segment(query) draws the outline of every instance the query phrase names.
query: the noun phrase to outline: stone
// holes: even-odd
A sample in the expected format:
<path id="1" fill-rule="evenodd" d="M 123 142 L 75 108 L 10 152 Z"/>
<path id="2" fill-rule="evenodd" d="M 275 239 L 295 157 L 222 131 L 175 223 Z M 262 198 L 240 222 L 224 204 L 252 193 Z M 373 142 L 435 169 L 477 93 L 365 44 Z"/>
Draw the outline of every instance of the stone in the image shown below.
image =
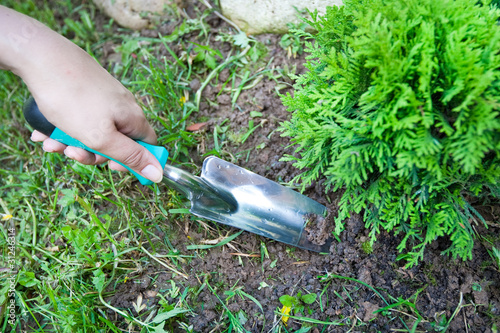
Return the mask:
<path id="1" fill-rule="evenodd" d="M 253 35 L 265 33 L 277 33 L 282 34 L 288 32 L 288 23 L 300 23 L 299 14 L 306 8 L 313 12 L 316 8 L 321 16 L 326 13 L 326 7 L 335 5 L 340 6 L 343 2 L 340 0 L 247 0 L 220 0 L 220 5 L 223 15 L 235 23 L 242 30 L 249 35 Z"/>
<path id="2" fill-rule="evenodd" d="M 373 319 L 377 317 L 377 313 L 375 313 L 379 308 L 380 307 L 376 304 L 374 304 L 366 301 L 360 304 L 364 308 L 365 312 L 363 318 L 363 322 L 367 323 L 368 322 Z"/>
<path id="3" fill-rule="evenodd" d="M 136 30 L 139 30 L 152 27 L 154 23 L 164 12 L 166 7 L 171 5 L 175 0 L 93 0 L 97 7 L 107 15 L 114 19 L 118 24 L 124 27 Z"/>

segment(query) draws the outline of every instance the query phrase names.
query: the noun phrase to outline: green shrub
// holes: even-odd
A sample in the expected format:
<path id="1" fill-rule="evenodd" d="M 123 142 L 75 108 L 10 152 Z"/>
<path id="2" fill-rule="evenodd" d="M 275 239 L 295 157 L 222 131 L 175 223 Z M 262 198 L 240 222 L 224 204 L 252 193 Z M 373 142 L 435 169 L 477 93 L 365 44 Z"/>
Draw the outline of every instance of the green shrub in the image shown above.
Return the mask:
<path id="1" fill-rule="evenodd" d="M 398 248 L 409 267 L 421 260 L 426 246 L 440 236 L 448 236 L 451 244 L 445 252 L 466 259 L 471 257 L 476 224 L 485 222 L 470 203 L 500 198 L 500 54 L 500 28 L 497 23 L 500 12 L 486 1 L 466 0 L 345 0 L 342 7 L 330 7 L 323 18 L 313 12 L 310 23 L 318 32 L 314 35 L 301 33 L 314 42 L 307 42 L 307 72 L 297 78 L 293 96 L 283 96 L 282 101 L 293 114 L 291 120 L 282 125 L 283 136 L 290 136 L 299 157 L 287 156 L 303 172 L 295 179 L 302 181 L 304 187 L 321 177 L 326 178 L 327 190 L 344 190 L 336 223 L 336 232 L 340 233 L 350 212 L 364 212 L 364 221 L 369 230 L 372 245 L 381 229 L 405 234 Z"/>

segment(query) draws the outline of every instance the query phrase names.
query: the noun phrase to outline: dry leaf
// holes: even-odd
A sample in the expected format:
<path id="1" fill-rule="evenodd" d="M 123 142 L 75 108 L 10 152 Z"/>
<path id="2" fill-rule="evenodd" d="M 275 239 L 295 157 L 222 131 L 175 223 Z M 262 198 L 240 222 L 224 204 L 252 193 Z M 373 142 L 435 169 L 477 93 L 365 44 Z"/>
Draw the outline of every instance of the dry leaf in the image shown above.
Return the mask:
<path id="1" fill-rule="evenodd" d="M 200 130 L 207 125 L 207 122 L 202 122 L 204 123 L 197 123 L 189 125 L 186 129 L 188 131 L 195 132 Z"/>

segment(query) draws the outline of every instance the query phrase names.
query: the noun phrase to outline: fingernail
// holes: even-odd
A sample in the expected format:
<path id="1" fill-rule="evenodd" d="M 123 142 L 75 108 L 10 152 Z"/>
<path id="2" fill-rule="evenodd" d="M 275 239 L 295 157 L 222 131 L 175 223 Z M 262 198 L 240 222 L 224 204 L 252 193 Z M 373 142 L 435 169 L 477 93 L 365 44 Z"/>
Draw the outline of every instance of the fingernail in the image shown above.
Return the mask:
<path id="1" fill-rule="evenodd" d="M 31 140 L 35 142 L 39 142 L 44 140 L 47 137 L 41 133 L 37 131 L 34 131 L 31 136 Z"/>
<path id="2" fill-rule="evenodd" d="M 147 165 L 141 172 L 142 175 L 147 178 L 151 180 L 156 183 L 161 181 L 163 177 L 163 173 L 153 165 Z"/>

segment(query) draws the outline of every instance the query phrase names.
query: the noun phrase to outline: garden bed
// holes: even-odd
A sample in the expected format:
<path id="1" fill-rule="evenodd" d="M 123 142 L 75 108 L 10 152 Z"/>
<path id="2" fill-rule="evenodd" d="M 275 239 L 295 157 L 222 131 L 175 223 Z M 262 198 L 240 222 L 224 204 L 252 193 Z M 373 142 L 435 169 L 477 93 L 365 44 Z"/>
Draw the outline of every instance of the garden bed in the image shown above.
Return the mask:
<path id="1" fill-rule="evenodd" d="M 212 286 L 199 291 L 193 304 L 196 314 L 188 320 L 195 332 L 225 331 L 228 310 L 236 316 L 242 310 L 245 314 L 246 321 L 243 327 L 251 332 L 269 332 L 284 324 L 278 312 L 284 307 L 279 300 L 280 296 L 313 293 L 318 295 L 317 301 L 295 316 L 312 319 L 289 319 L 282 331 L 294 332 L 311 324 L 311 332 L 382 331 L 411 329 L 417 320 L 421 321 L 417 330 L 440 331 L 447 327 L 449 332 L 489 332 L 498 318 L 500 307 L 500 277 L 485 247 L 477 240 L 472 260 L 464 262 L 440 255 L 448 241 L 440 238 L 427 253 L 422 263 L 411 269 L 404 269 L 404 261 L 396 261 L 398 254 L 396 247 L 402 237 L 383 233 L 372 250 L 366 248 L 368 236 L 360 216 L 354 214 L 347 223 L 347 229 L 334 244 L 328 256 L 298 249 L 244 232 L 229 245 L 198 252 L 182 269 L 190 278 L 174 277 L 168 272 L 158 275 L 157 288 L 144 283 L 132 294 L 126 286 L 122 287 L 127 300 L 118 292 L 109 302 L 121 307 L 130 307 L 138 294 L 153 290 L 158 291 L 165 287 L 159 281 L 175 280 L 186 288 L 198 289 L 204 284 Z M 216 126 L 227 126 L 243 133 L 252 120 L 257 127 L 243 144 L 227 141 L 226 151 L 235 158 L 232 162 L 277 182 L 289 182 L 298 172 L 290 162 L 281 162 L 282 156 L 294 153 L 288 138 L 282 138 L 277 130 L 281 122 L 290 117 L 276 92 L 277 82 L 266 78 L 252 88 L 241 92 L 235 106 L 231 105 L 232 95 L 220 91 L 220 84 L 208 85 L 203 92 L 198 116 L 209 118 L 206 134 L 213 133 Z M 279 44 L 281 36 L 266 34 L 255 38 L 269 48 L 267 59 L 272 60 L 271 68 L 296 68 L 296 75 L 303 72 L 304 55 L 291 58 Z M 196 221 L 187 217 L 179 224 L 188 226 L 171 243 L 185 254 L 186 244 L 213 238 L 214 234 L 200 228 Z M 334 215 L 337 209 L 338 193 L 327 193 L 319 182 L 306 190 L 305 194 L 327 206 L 330 214 Z M 482 207 L 492 211 L 485 218 L 492 223 L 489 231 L 494 238 L 498 233 L 498 207 Z M 227 31 L 231 28 L 224 22 L 214 18 L 211 28 L 215 37 L 218 30 Z M 229 298 L 227 291 L 240 289 L 256 299 L 237 295 Z M 160 267 L 152 266 L 140 275 L 145 278 L 156 274 Z M 209 47 L 229 51 L 232 47 L 214 42 Z M 220 74 L 219 82 L 225 82 L 230 72 L 224 69 Z M 208 144 L 201 151 L 193 152 L 203 154 L 214 147 Z M 284 94 L 292 91 L 288 85 L 278 91 Z M 250 111 L 258 111 L 263 115 L 253 119 Z M 237 231 L 229 228 L 219 227 L 231 234 Z M 390 305 L 385 311 L 378 311 Z"/>
<path id="2" fill-rule="evenodd" d="M 495 332 L 500 325 L 500 271 L 488 252 L 491 242 L 500 247 L 500 206 L 476 207 L 483 215 L 489 227 L 474 225 L 486 239 L 476 239 L 472 261 L 454 260 L 440 253 L 450 245 L 446 238 L 438 238 L 425 253 L 424 259 L 414 267 L 406 269 L 404 261 L 397 260 L 399 253 L 396 248 L 403 236 L 382 232 L 374 246 L 369 246 L 368 233 L 360 216 L 353 214 L 346 223 L 346 228 L 333 243 L 328 254 L 319 254 L 303 250 L 245 232 L 227 244 L 216 246 L 239 230 L 196 218 L 181 209 L 187 205 L 183 200 L 169 212 L 167 207 L 173 194 L 162 184 L 156 193 L 130 178 L 129 182 L 109 198 L 116 200 L 116 194 L 133 199 L 142 196 L 155 205 L 165 204 L 164 211 L 154 206 L 142 222 L 143 227 L 134 229 L 135 236 L 143 240 L 139 249 L 121 255 L 123 260 L 141 264 L 112 275 L 104 271 L 110 282 L 106 287 L 103 299 L 109 306 L 104 307 L 96 300 L 108 320 L 121 329 L 141 330 L 140 326 L 112 309 L 118 309 L 145 322 L 149 312 L 156 315 L 168 309 L 182 308 L 187 311 L 167 319 L 164 329 L 168 331 L 217 332 L 243 331 L 258 332 L 375 332 L 404 331 Z M 278 126 L 290 117 L 278 94 L 292 93 L 292 74 L 304 73 L 305 54 L 300 52 L 295 56 L 280 44 L 281 36 L 265 34 L 255 37 L 255 42 L 266 49 L 253 67 L 251 57 L 246 57 L 248 65 L 221 67 L 212 80 L 205 81 L 212 71 L 201 72 L 190 79 L 187 98 L 196 106 L 196 94 L 200 91 L 199 109 L 187 118 L 186 125 L 206 123 L 195 134 L 195 143 L 187 148 L 191 160 L 180 165 L 196 173 L 205 155 L 215 151 L 224 159 L 280 183 L 289 183 L 299 172 L 291 163 L 280 160 L 286 155 L 295 153 L 288 138 L 281 137 Z M 159 45 L 155 57 L 165 56 L 170 62 L 186 61 L 186 45 L 202 44 L 211 49 L 220 51 L 217 64 L 244 50 L 222 37 L 236 34 L 233 28 L 213 14 L 202 16 L 210 30 L 209 37 L 202 38 L 198 30 L 184 34 L 166 48 Z M 332 231 L 340 194 L 327 192 L 320 181 L 308 187 L 303 193 L 328 207 L 329 218 L 315 237 L 320 238 Z M 139 35 L 112 27 L 122 35 L 152 39 L 173 34 L 186 17 L 179 17 Z M 99 60 L 110 69 L 119 61 L 116 55 L 117 41 L 109 41 Z M 111 201 L 97 200 L 92 203 L 95 212 L 112 212 L 115 208 Z M 296 300 L 287 317 L 283 314 L 286 309 L 280 300 L 285 294 Z M 187 15 L 200 15 L 207 12 L 202 4 L 186 8 Z M 148 98 L 148 90 L 137 95 L 146 105 L 159 96 Z M 58 234 L 60 247 L 70 250 L 73 244 Z M 96 13 L 97 31 L 108 21 Z M 37 327 L 32 319 L 23 323 L 26 332 Z M 315 293 L 316 298 L 309 304 L 299 296 Z M 124 233 L 116 236 L 117 243 L 131 237 Z M 97 186 L 90 181 L 82 186 L 95 190 Z M 155 128 L 161 134 L 160 123 L 155 121 Z M 243 80 L 245 89 L 237 89 Z M 146 306 L 137 312 L 137 304 Z M 214 246 L 205 250 L 201 245 L 208 245 Z"/>

